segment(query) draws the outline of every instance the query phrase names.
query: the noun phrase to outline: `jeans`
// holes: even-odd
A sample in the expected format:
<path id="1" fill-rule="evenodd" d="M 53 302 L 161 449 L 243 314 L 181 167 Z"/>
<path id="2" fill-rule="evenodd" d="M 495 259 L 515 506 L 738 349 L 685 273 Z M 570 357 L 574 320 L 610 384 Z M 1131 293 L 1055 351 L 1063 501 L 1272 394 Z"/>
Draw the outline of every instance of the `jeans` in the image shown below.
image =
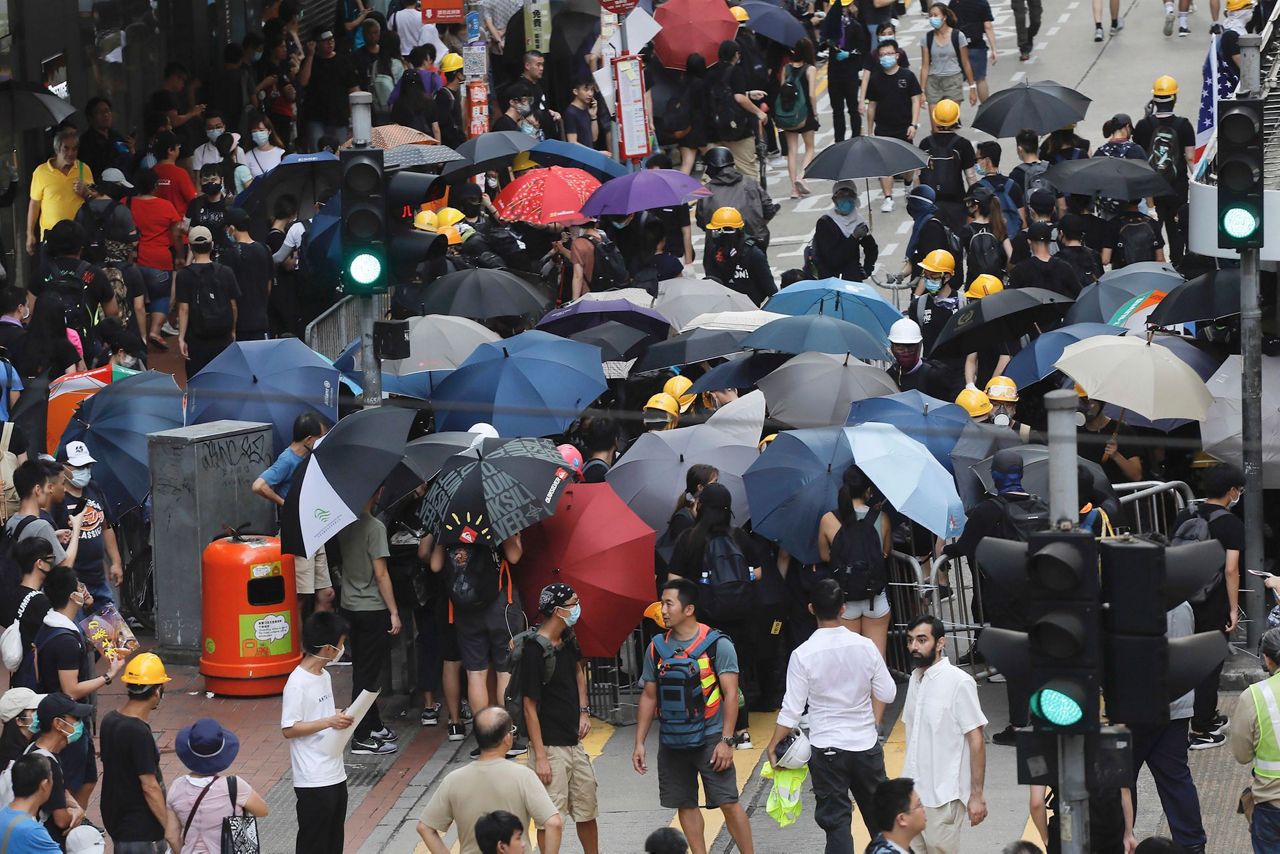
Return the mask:
<path id="1" fill-rule="evenodd" d="M 1031 52 L 1035 38 L 1041 26 L 1042 6 L 1042 0 L 1010 0 L 1016 28 L 1017 42 L 1021 53 L 1027 54 Z M 1028 22 L 1028 9 L 1030 13 Z"/>
<path id="2" fill-rule="evenodd" d="M 848 138 L 855 138 L 861 135 L 862 119 L 858 109 L 858 103 L 860 82 L 857 75 L 850 79 L 840 75 L 828 78 L 828 92 L 832 113 L 832 124 L 835 142 L 846 140 L 845 109 L 849 115 L 849 129 Z"/>
<path id="3" fill-rule="evenodd" d="M 363 690 L 377 691 L 381 686 L 382 671 L 390 657 L 391 637 L 388 633 L 390 628 L 390 614 L 389 610 L 365 611 L 351 611 L 343 608 L 342 615 L 349 622 L 350 632 L 347 645 L 352 661 L 352 701 L 356 699 Z M 362 719 L 356 722 L 353 736 L 354 740 L 366 740 L 371 732 L 383 729 L 383 724 L 376 700 Z"/>
<path id="4" fill-rule="evenodd" d="M 1206 845 L 1207 838 L 1202 820 L 1198 792 L 1188 766 L 1188 719 L 1171 720 L 1163 726 L 1130 725 L 1133 737 L 1134 807 L 1136 813 L 1137 773 L 1144 762 L 1152 773 L 1163 810 L 1168 820 L 1173 840 L 1180 845 L 1190 847 Z"/>
<path id="5" fill-rule="evenodd" d="M 295 854 L 342 854 L 344 845 L 344 827 L 348 796 L 346 781 L 328 786 L 308 788 L 295 788 L 298 830 L 295 845 Z"/>
<path id="6" fill-rule="evenodd" d="M 854 849 L 850 826 L 852 817 L 851 793 L 870 836 L 874 838 L 873 795 L 879 784 L 887 780 L 882 747 L 878 744 L 866 751 L 846 751 L 833 748 L 814 747 L 809 764 L 816 802 L 815 821 L 826 833 L 825 854 L 853 854 Z"/>
<path id="7" fill-rule="evenodd" d="M 1251 827 L 1251 836 L 1254 854 L 1273 854 L 1280 849 L 1280 805 L 1273 802 L 1255 803 Z"/>

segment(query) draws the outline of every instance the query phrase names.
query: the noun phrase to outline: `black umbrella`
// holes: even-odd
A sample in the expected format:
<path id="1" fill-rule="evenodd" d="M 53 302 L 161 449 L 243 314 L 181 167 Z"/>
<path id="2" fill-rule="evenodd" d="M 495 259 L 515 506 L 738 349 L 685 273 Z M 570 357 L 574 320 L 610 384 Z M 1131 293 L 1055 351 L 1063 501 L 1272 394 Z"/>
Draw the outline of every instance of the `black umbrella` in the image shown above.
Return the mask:
<path id="1" fill-rule="evenodd" d="M 758 381 L 789 360 L 792 354 L 769 352 L 753 352 L 732 359 L 711 369 L 696 380 L 688 392 L 693 394 L 731 388 L 754 388 Z"/>
<path id="2" fill-rule="evenodd" d="M 357 520 L 368 500 L 402 460 L 408 433 L 417 414 L 415 410 L 390 407 L 381 407 L 356 412 L 339 420 L 295 473 L 281 517 L 281 547 L 286 553 L 311 556 L 332 537 Z"/>
<path id="3" fill-rule="evenodd" d="M 338 191 L 341 177 L 340 158 L 328 152 L 313 153 L 286 155 L 277 166 L 256 180 L 236 197 L 236 204 L 257 219 L 269 222 L 276 200 L 283 196 L 292 196 L 297 202 L 299 211 L 313 211 Z"/>
<path id="4" fill-rule="evenodd" d="M 1241 313 L 1239 269 L 1224 269 L 1212 271 L 1171 289 L 1149 315 L 1148 322 L 1150 326 L 1168 326 L 1183 323 L 1216 320 Z"/>
<path id="5" fill-rule="evenodd" d="M 789 48 L 793 48 L 802 39 L 806 37 L 806 32 L 799 20 L 788 11 L 775 4 L 761 0 L 744 0 L 739 5 L 748 12 L 749 18 L 744 26 L 758 35 Z"/>
<path id="6" fill-rule="evenodd" d="M 1052 80 L 1042 80 L 1029 84 L 1034 88 L 1043 90 L 1056 96 L 1066 103 L 1080 110 L 1083 114 L 1091 103 L 1091 99 L 1075 89 Z"/>
<path id="7" fill-rule="evenodd" d="M 520 131 L 490 131 L 468 140 L 457 147 L 456 153 L 466 159 L 451 164 L 443 170 L 442 175 L 447 177 L 479 173 L 489 169 L 507 165 L 519 153 L 531 149 L 538 141 L 533 137 Z"/>
<path id="8" fill-rule="evenodd" d="M 503 316 L 516 316 L 542 312 L 549 300 L 519 277 L 503 270 L 483 268 L 474 268 L 449 273 L 437 279 L 428 286 L 422 305 L 425 314 L 446 314 L 481 319 Z"/>
<path id="9" fill-rule="evenodd" d="M 1095 157 L 1087 159 L 1061 162 L 1049 168 L 1044 177 L 1061 193 L 1088 195 L 1100 195 L 1108 198 L 1134 200 L 1152 196 L 1170 195 L 1173 191 L 1168 182 L 1144 161 L 1115 157 Z"/>
<path id="10" fill-rule="evenodd" d="M 892 176 L 922 168 L 928 165 L 928 157 L 923 151 L 903 141 L 887 137 L 857 136 L 852 139 L 834 144 L 821 151 L 806 170 L 804 177 L 809 178 L 835 180 Z"/>
<path id="11" fill-rule="evenodd" d="M 632 376 L 705 361 L 738 353 L 743 349 L 740 343 L 747 333 L 734 330 L 713 330 L 696 328 L 650 346 L 638 359 L 631 371 Z"/>
<path id="12" fill-rule="evenodd" d="M 1078 94 L 1080 98 L 1068 100 L 1063 97 L 1064 88 L 1055 83 L 1049 86 L 1024 82 L 994 93 L 979 109 L 972 122 L 974 128 L 985 131 L 998 138 L 1015 137 L 1022 129 L 1031 129 L 1040 135 L 1083 120 L 1090 99 Z"/>
<path id="13" fill-rule="evenodd" d="M 601 347 L 602 361 L 626 361 L 636 358 L 651 344 L 661 341 L 662 337 L 613 320 L 609 320 L 596 326 L 581 330 L 568 335 L 572 340 Z"/>
<path id="14" fill-rule="evenodd" d="M 1075 302 L 1067 311 L 1064 318 L 1064 325 L 1080 323 L 1109 323 L 1123 307 L 1133 301 L 1135 297 L 1150 293 L 1150 289 L 1135 293 L 1124 287 L 1106 282 L 1097 282 L 1085 287 L 1078 296 Z"/>
<path id="15" fill-rule="evenodd" d="M 971 468 L 1000 450 L 1020 445 L 1020 441 L 1016 432 L 1008 427 L 1001 427 L 993 424 L 970 421 L 963 429 L 950 455 L 955 475 L 956 487 L 966 509 L 971 509 L 983 499 L 986 489 L 981 480 Z"/>
<path id="16" fill-rule="evenodd" d="M 561 495 L 571 476 L 564 459 L 550 440 L 521 438 L 515 439 L 484 440 L 476 454 L 468 453 L 456 456 L 447 461 L 424 499 L 423 522 L 427 528 L 438 533 L 440 542 L 447 544 L 484 542 L 496 548 L 506 539 L 554 513 Z"/>
<path id="17" fill-rule="evenodd" d="M 75 113 L 76 109 L 68 102 L 57 96 L 46 87 L 32 83 L 14 80 L 7 80 L 0 84 L 0 114 L 8 119 L 4 127 L 12 133 L 29 129 L 41 129 L 56 125 Z"/>
<path id="18" fill-rule="evenodd" d="M 1019 288 L 1004 290 L 970 303 L 950 317 L 940 333 L 930 354 L 932 357 L 961 356 L 995 345 L 1011 343 L 1023 335 L 1033 331 L 1041 324 L 1056 324 L 1073 301 L 1055 292 L 1039 288 Z"/>
<path id="19" fill-rule="evenodd" d="M 393 506 L 423 484 L 432 480 L 449 458 L 470 448 L 479 437 L 475 433 L 457 431 L 434 433 L 414 440 L 405 447 L 403 458 L 386 479 L 380 505 L 385 508 Z"/>

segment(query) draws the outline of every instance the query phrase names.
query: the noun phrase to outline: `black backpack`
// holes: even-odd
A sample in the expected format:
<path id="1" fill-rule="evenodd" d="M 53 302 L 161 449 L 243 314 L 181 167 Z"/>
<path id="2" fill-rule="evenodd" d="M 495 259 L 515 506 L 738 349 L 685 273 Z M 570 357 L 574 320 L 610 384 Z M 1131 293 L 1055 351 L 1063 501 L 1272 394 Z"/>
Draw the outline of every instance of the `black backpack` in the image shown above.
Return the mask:
<path id="1" fill-rule="evenodd" d="M 682 139 L 693 130 L 693 110 L 687 89 L 677 92 L 669 97 L 661 114 L 656 117 L 655 126 L 667 140 L 674 142 Z"/>
<path id="2" fill-rule="evenodd" d="M 1204 542 L 1213 539 L 1210 524 L 1219 517 L 1231 513 L 1227 509 L 1214 505 L 1202 505 L 1193 511 L 1191 515 L 1178 525 L 1169 543 L 1171 547 L 1198 542 Z M 1188 597 L 1187 601 L 1194 605 L 1203 604 L 1215 588 L 1222 583 L 1224 567 L 1220 565 L 1208 581 Z M 1210 509 L 1208 513 L 1203 512 L 1206 508 Z"/>
<path id="3" fill-rule="evenodd" d="M 921 177 L 921 183 L 933 188 L 938 197 L 957 197 L 964 193 L 964 180 L 958 152 L 956 150 L 959 139 L 958 134 L 947 134 L 952 138 L 946 141 L 945 145 L 937 146 L 929 152 L 929 163 Z M 936 134 L 931 138 L 935 143 L 939 140 Z"/>
<path id="4" fill-rule="evenodd" d="M 1061 246 L 1056 256 L 1067 262 L 1075 272 L 1077 280 L 1081 289 L 1097 281 L 1100 262 L 1096 251 L 1084 245 L 1078 246 Z"/>
<path id="5" fill-rule="evenodd" d="M 1038 189 L 1042 189 L 1057 193 L 1055 189 L 1046 177 L 1050 164 L 1042 160 L 1024 166 L 1023 177 L 1024 206 L 1029 206 L 1032 192 Z"/>
<path id="6" fill-rule="evenodd" d="M 845 594 L 846 601 L 871 600 L 886 590 L 888 582 L 888 567 L 883 551 L 883 542 L 877 523 L 880 511 L 872 508 L 863 519 L 858 519 L 852 514 L 843 521 L 839 530 L 831 542 L 829 563 L 831 574 L 840 584 Z"/>
<path id="7" fill-rule="evenodd" d="M 478 611 L 491 604 L 499 595 L 501 583 L 502 563 L 496 553 L 485 545 L 456 544 L 445 548 L 445 588 L 453 608 L 464 611 Z"/>
<path id="8" fill-rule="evenodd" d="M 1157 120 L 1149 143 L 1148 164 L 1171 184 L 1175 182 L 1183 164 L 1183 153 L 1174 127 L 1171 123 Z"/>
<path id="9" fill-rule="evenodd" d="M 107 249 L 106 226 L 110 221 L 120 203 L 111 199 L 101 212 L 96 212 L 90 203 L 83 206 L 87 212 L 86 239 L 81 256 L 83 260 L 93 264 L 102 265 L 107 259 Z"/>
<path id="10" fill-rule="evenodd" d="M 19 520 L 11 532 L 7 526 L 0 527 L 0 582 L 8 587 L 16 586 L 21 582 L 22 571 L 14 556 L 14 549 L 26 526 L 38 518 L 34 515 L 28 515 Z"/>
<path id="11" fill-rule="evenodd" d="M 1005 258 L 1002 245 L 990 231 L 978 230 L 970 238 L 966 253 L 967 275 L 971 279 L 981 274 L 988 274 L 1003 277 L 1005 270 Z"/>
<path id="12" fill-rule="evenodd" d="M 708 129 L 711 140 L 716 142 L 735 141 L 746 138 L 751 132 L 747 112 L 737 103 L 733 89 L 729 81 L 729 75 L 726 70 L 711 76 L 708 87 L 707 108 Z"/>
<path id="13" fill-rule="evenodd" d="M 1125 221 L 1119 228 L 1117 244 L 1113 254 L 1112 267 L 1123 266 L 1143 261 L 1152 261 L 1156 259 L 1157 247 L 1157 236 L 1152 222 L 1146 216 Z"/>
<path id="14" fill-rule="evenodd" d="M 528 732 L 524 714 L 523 657 L 526 651 L 528 641 L 534 640 L 538 645 L 542 660 L 541 685 L 545 687 L 553 677 L 557 666 L 556 649 L 550 640 L 539 633 L 538 627 L 533 626 L 515 635 L 509 643 L 509 672 L 511 676 L 504 694 L 504 706 L 521 735 L 528 737 Z M 562 637 L 562 644 L 577 644 L 570 628 Z"/>
<path id="15" fill-rule="evenodd" d="M 595 292 L 611 290 L 625 287 L 631 282 L 626 263 L 617 245 L 602 233 L 598 239 L 591 239 L 594 250 L 594 260 L 592 278 L 589 286 L 591 291 Z"/>
<path id="16" fill-rule="evenodd" d="M 188 320 L 189 324 L 198 335 L 211 338 L 230 334 L 233 330 L 235 320 L 231 295 L 219 280 L 219 271 L 226 268 L 216 263 L 191 265 L 194 277 Z"/>
<path id="17" fill-rule="evenodd" d="M 87 288 L 85 276 L 90 270 L 92 265 L 84 260 L 77 261 L 75 269 L 70 272 L 55 259 L 52 273 L 45 277 L 45 293 L 54 295 L 61 301 L 66 326 L 79 334 L 83 345 L 89 341 L 89 333 L 94 326 L 92 314 L 84 299 Z"/>
<path id="18" fill-rule="evenodd" d="M 704 547 L 702 572 L 700 578 L 699 612 L 708 623 L 724 623 L 746 619 L 751 615 L 754 604 L 753 577 L 745 555 L 734 537 L 727 533 L 709 538 Z"/>
<path id="19" fill-rule="evenodd" d="M 1024 542 L 1028 541 L 1033 533 L 1047 531 L 1050 526 L 1049 506 L 1038 496 L 1033 495 L 1017 498 L 1013 498 L 1006 495 L 998 495 L 993 498 L 1000 505 L 1002 513 L 997 538 Z"/>

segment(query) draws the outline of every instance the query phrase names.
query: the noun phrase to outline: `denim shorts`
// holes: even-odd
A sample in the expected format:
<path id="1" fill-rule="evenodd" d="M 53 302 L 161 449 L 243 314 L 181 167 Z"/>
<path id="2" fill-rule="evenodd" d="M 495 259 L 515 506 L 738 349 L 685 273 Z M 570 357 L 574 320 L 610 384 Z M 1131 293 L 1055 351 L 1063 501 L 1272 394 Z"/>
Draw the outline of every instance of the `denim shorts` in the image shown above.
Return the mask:
<path id="1" fill-rule="evenodd" d="M 977 47 L 971 46 L 967 48 L 974 81 L 984 81 L 987 77 L 989 50 L 985 47 Z"/>
<path id="2" fill-rule="evenodd" d="M 167 314 L 170 307 L 170 279 L 173 274 L 172 271 L 146 267 L 139 265 L 137 268 L 142 275 L 145 287 L 148 312 L 155 314 Z"/>

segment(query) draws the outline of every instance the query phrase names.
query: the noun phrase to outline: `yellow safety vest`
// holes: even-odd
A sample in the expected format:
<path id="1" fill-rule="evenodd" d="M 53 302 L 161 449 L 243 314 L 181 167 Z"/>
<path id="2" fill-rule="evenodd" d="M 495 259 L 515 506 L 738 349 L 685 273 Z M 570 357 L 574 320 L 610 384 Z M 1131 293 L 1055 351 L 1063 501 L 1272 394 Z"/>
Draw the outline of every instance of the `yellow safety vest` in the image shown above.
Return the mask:
<path id="1" fill-rule="evenodd" d="M 1280 705 L 1276 694 L 1280 686 L 1280 672 L 1268 679 L 1250 686 L 1250 691 L 1255 707 L 1259 731 L 1259 739 L 1254 752 L 1253 772 L 1256 776 L 1264 778 L 1280 778 Z"/>

